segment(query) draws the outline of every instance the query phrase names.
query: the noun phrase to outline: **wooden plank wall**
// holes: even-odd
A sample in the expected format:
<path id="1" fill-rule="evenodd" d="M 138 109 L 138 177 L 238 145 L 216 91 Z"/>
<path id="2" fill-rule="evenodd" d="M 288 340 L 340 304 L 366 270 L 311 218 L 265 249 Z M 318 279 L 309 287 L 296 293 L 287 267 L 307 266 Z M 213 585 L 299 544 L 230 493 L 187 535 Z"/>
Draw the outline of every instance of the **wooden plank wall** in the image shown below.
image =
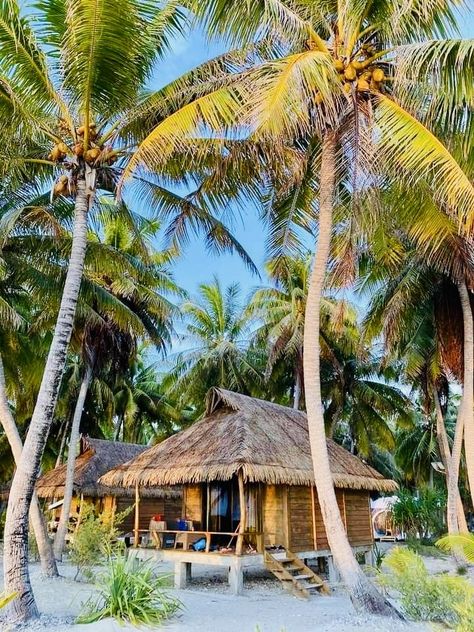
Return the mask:
<path id="1" fill-rule="evenodd" d="M 368 492 L 360 490 L 344 490 L 348 534 L 350 543 L 354 546 L 370 545 L 373 541 L 373 535 Z"/>
<path id="2" fill-rule="evenodd" d="M 263 517 L 262 521 L 264 536 L 264 544 L 270 546 L 288 546 L 288 518 L 286 502 L 286 487 L 273 485 L 262 485 L 262 513 Z"/>
<path id="3" fill-rule="evenodd" d="M 203 518 L 202 511 L 203 513 L 202 500 L 203 498 L 201 485 L 197 484 L 191 485 L 184 485 L 183 508 L 185 518 L 193 521 L 195 529 L 201 529 L 204 525 L 202 524 Z"/>
<path id="4" fill-rule="evenodd" d="M 336 489 L 336 496 L 342 519 L 348 533 L 349 542 L 354 546 L 371 545 L 373 540 L 371 526 L 371 521 L 369 503 L 369 495 L 367 491 L 359 490 L 346 490 Z M 320 507 L 316 492 L 315 495 L 315 502 L 317 545 L 318 550 L 328 549 L 329 547 Z"/>
<path id="5" fill-rule="evenodd" d="M 139 515 L 139 529 L 148 530 L 150 521 L 153 516 L 161 514 L 170 524 L 170 528 L 175 528 L 174 522 L 181 517 L 182 507 L 182 503 L 181 499 L 165 499 L 143 498 L 140 500 Z M 134 525 L 134 517 L 135 513 L 133 509 L 127 516 L 123 522 L 120 530 L 125 533 L 133 531 Z M 117 498 L 116 512 L 124 511 L 127 508 L 134 505 L 134 499 L 128 498 Z"/>
<path id="6" fill-rule="evenodd" d="M 289 548 L 294 552 L 314 550 L 314 540 L 312 514 L 312 509 L 311 488 L 300 486 L 288 486 L 288 493 L 289 532 L 290 536 Z"/>

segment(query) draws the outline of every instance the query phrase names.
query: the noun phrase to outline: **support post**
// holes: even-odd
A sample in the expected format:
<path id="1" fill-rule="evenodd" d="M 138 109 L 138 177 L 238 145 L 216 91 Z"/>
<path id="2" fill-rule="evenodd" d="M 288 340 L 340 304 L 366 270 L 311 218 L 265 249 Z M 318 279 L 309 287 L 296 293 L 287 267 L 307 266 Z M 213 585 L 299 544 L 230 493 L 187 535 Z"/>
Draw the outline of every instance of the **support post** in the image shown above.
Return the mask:
<path id="1" fill-rule="evenodd" d="M 238 475 L 239 498 L 240 508 L 240 517 L 239 534 L 237 540 L 236 553 L 239 557 L 243 554 L 244 536 L 246 529 L 247 516 L 246 515 L 246 507 L 245 490 L 242 470 L 239 470 Z"/>
<path id="2" fill-rule="evenodd" d="M 191 578 L 191 563 L 187 562 L 175 562 L 174 571 L 174 584 L 176 589 L 182 589 L 186 588 L 188 582 Z"/>
<path id="3" fill-rule="evenodd" d="M 328 569 L 329 583 L 332 584 L 336 584 L 340 583 L 340 576 L 338 571 L 334 563 L 334 561 L 332 555 L 327 557 Z"/>
<path id="4" fill-rule="evenodd" d="M 135 486 L 135 504 L 134 527 L 134 548 L 138 548 L 139 544 L 139 532 L 140 516 L 139 511 L 140 499 L 138 481 Z"/>
<path id="5" fill-rule="evenodd" d="M 313 484 L 311 487 L 312 515 L 313 537 L 313 542 L 314 550 L 317 550 L 317 538 L 316 515 L 316 511 L 315 492 L 315 488 Z"/>
<path id="6" fill-rule="evenodd" d="M 228 578 L 231 594 L 238 595 L 242 594 L 243 588 L 243 570 L 242 565 L 240 559 L 237 558 L 233 560 L 229 569 L 229 574 Z"/>

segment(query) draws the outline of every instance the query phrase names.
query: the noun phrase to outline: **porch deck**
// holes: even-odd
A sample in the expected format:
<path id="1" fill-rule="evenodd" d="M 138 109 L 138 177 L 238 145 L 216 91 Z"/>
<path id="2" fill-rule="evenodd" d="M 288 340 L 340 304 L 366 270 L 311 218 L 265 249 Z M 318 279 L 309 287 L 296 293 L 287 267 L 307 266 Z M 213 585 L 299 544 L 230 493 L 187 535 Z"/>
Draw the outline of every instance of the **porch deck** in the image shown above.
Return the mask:
<path id="1" fill-rule="evenodd" d="M 243 588 L 243 574 L 245 569 L 252 568 L 266 568 L 264 554 L 258 552 L 238 554 L 218 551 L 198 551 L 178 549 L 170 549 L 137 547 L 128 549 L 128 554 L 142 560 L 152 560 L 156 562 L 166 562 L 174 565 L 174 586 L 178 589 L 185 589 L 192 578 L 192 565 L 215 566 L 228 569 L 228 581 L 231 593 L 237 595 L 242 594 Z M 331 554 L 330 550 L 309 550 L 297 552 L 296 555 L 303 560 L 312 560 L 325 557 L 327 563 L 330 586 L 339 583 L 340 579 Z M 354 552 L 364 554 L 366 563 L 371 564 L 372 548 L 367 546 L 353 547 Z"/>

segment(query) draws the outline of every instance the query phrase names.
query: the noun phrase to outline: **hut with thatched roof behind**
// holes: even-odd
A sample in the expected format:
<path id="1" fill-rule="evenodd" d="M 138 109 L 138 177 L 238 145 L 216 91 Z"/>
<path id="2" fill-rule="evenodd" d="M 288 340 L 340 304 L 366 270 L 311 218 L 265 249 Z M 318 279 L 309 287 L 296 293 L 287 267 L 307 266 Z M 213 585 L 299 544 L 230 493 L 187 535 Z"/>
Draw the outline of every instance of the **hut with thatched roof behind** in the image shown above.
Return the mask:
<path id="1" fill-rule="evenodd" d="M 183 485 L 183 502 L 182 513 L 195 533 L 180 538 L 183 549 L 193 546 L 193 540 L 206 538 L 205 552 L 266 554 L 271 548 L 279 548 L 305 559 L 331 555 L 315 488 L 306 413 L 214 387 L 208 393 L 206 411 L 203 419 L 109 472 L 100 479 L 100 483 L 120 488 L 135 487 L 138 495 L 157 486 Z M 370 492 L 393 492 L 397 485 L 333 441 L 328 439 L 329 458 L 341 514 L 351 543 L 354 547 L 369 550 L 373 541 L 370 508 Z M 166 542 L 164 538 L 157 543 L 162 546 Z"/>
<path id="2" fill-rule="evenodd" d="M 128 488 L 109 486 L 99 483 L 99 478 L 110 469 L 120 465 L 144 452 L 148 446 L 92 438 L 81 435 L 79 454 L 76 458 L 74 476 L 74 499 L 70 509 L 73 516 L 79 514 L 81 503 L 85 501 L 96 506 L 99 511 L 109 510 L 119 512 L 123 511 L 135 502 L 134 492 Z M 152 516 L 166 513 L 176 519 L 180 517 L 182 492 L 179 488 L 165 488 L 158 486 L 146 490 L 141 509 L 141 529 L 147 529 Z M 66 463 L 47 472 L 38 479 L 36 489 L 39 497 L 50 501 L 53 506 L 53 522 L 58 517 L 64 492 L 66 476 Z M 134 524 L 133 515 L 128 514 L 120 528 L 125 532 L 132 531 Z"/>

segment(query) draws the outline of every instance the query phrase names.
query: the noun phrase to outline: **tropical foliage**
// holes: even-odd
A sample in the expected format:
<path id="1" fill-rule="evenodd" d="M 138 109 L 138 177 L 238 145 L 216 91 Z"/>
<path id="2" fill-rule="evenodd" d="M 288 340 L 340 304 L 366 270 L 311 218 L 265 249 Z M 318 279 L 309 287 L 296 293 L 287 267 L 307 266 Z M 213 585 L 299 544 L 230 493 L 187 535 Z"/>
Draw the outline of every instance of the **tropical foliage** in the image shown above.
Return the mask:
<path id="1" fill-rule="evenodd" d="M 446 518 L 451 535 L 465 528 L 464 506 L 474 500 L 474 264 L 472 253 L 474 194 L 474 42 L 457 37 L 456 1 L 264 0 L 247 4 L 230 0 L 190 0 L 159 3 L 149 0 L 37 0 L 32 7 L 14 0 L 3 0 L 0 6 L 0 365 L 6 378 L 0 382 L 0 483 L 12 480 L 5 532 L 6 591 L 15 594 L 11 615 L 23 620 L 37 613 L 27 575 L 28 511 L 38 471 L 68 459 L 71 467 L 78 433 L 148 444 L 166 438 L 201 415 L 207 389 L 217 385 L 307 411 L 316 481 L 331 548 L 355 605 L 386 614 L 391 609 L 362 574 L 350 549 L 334 493 L 326 446 L 327 435 L 405 485 L 393 512 L 396 523 L 415 537 L 431 537 Z M 464 583 L 429 576 L 417 557 L 397 551 L 386 560 L 407 615 L 468 629 L 473 615 Z M 132 622 L 157 623 L 177 609 L 147 568 L 119 558 L 111 560 L 102 595 L 85 618 L 92 621 L 108 615 Z M 198 287 L 180 288 L 174 276 L 175 263 L 194 235 L 202 236 L 208 250 L 235 252 L 251 270 L 266 276 L 250 297 L 239 283 L 205 271 Z M 165 85 L 158 80 L 176 41 L 197 23 L 209 35 L 230 49 Z M 259 210 L 267 264 L 260 272 L 227 225 L 234 215 L 245 216 L 251 207 Z M 114 531 L 86 513 L 77 537 L 78 559 Z M 24 445 L 15 469 L 7 417 Z"/>

